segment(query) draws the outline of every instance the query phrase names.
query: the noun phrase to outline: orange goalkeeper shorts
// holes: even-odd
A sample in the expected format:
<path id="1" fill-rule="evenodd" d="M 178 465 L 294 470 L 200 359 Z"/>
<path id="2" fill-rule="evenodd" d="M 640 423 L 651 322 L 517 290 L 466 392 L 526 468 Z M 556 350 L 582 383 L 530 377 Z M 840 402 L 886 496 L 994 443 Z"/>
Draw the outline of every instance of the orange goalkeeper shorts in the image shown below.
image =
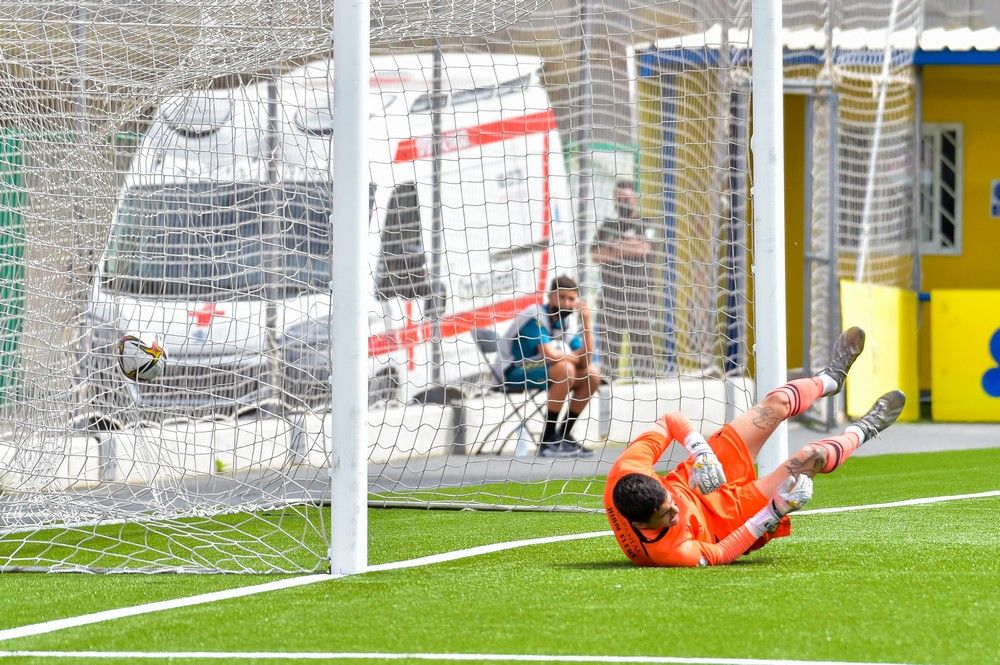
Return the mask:
<path id="1" fill-rule="evenodd" d="M 755 466 L 745 443 L 736 431 L 728 424 L 707 439 L 723 467 L 727 482 L 717 490 L 706 496 L 697 493 L 707 522 L 718 540 L 723 539 L 745 523 L 751 517 L 767 505 L 770 500 L 759 491 L 754 482 L 757 477 Z M 771 538 L 790 534 L 790 521 L 785 517 L 774 534 L 768 534 L 750 549 L 755 549 Z M 689 480 L 693 459 L 688 459 L 675 470 L 685 484 Z"/>

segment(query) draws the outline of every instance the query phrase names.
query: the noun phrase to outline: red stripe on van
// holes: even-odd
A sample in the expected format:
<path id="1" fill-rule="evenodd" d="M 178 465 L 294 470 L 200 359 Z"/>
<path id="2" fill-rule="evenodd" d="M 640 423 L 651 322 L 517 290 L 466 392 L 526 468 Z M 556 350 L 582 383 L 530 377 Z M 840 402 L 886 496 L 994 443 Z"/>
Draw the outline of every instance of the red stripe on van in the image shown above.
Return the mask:
<path id="1" fill-rule="evenodd" d="M 441 333 L 442 339 L 452 338 L 477 328 L 488 327 L 515 317 L 518 312 L 534 304 L 542 303 L 543 293 L 536 294 L 504 301 L 446 317 L 441 320 Z M 411 348 L 422 341 L 432 337 L 432 324 L 428 322 L 416 325 L 408 325 L 401 329 L 395 330 L 383 335 L 371 336 L 368 341 L 368 353 L 370 357 L 384 355 L 402 348 Z"/>
<path id="2" fill-rule="evenodd" d="M 504 141 L 517 137 L 556 129 L 555 113 L 551 109 L 545 111 L 446 132 L 442 134 L 441 146 L 442 154 L 454 152 L 471 147 Z M 409 138 L 400 142 L 395 153 L 394 162 L 406 162 L 433 156 L 433 136 Z"/>
<path id="3" fill-rule="evenodd" d="M 549 248 L 551 236 L 551 221 L 549 146 L 549 136 L 547 132 L 544 136 L 542 159 L 543 211 L 542 209 L 543 223 L 542 237 L 545 247 L 541 259 L 541 270 L 539 274 L 538 291 L 543 294 L 547 287 L 546 282 L 548 275 L 550 253 Z"/>
<path id="4" fill-rule="evenodd" d="M 466 147 L 504 141 L 514 137 L 545 132 L 542 157 L 543 163 L 543 184 L 542 239 L 548 241 L 551 237 L 551 210 L 549 137 L 547 132 L 556 129 L 555 113 L 551 110 L 446 133 L 442 152 L 453 152 Z M 444 317 L 440 322 L 442 340 L 456 337 L 477 328 L 488 327 L 513 319 L 521 310 L 544 301 L 550 269 L 550 251 L 546 242 L 540 258 L 541 268 L 539 272 L 538 293 L 505 301 Z M 382 335 L 370 336 L 368 342 L 368 356 L 373 357 L 385 355 L 400 349 L 407 349 L 408 363 L 413 370 L 413 347 L 433 337 L 433 325 L 429 322 L 418 324 L 410 324 Z M 396 163 L 432 156 L 433 145 L 429 136 L 409 139 L 400 143 L 395 156 Z"/>

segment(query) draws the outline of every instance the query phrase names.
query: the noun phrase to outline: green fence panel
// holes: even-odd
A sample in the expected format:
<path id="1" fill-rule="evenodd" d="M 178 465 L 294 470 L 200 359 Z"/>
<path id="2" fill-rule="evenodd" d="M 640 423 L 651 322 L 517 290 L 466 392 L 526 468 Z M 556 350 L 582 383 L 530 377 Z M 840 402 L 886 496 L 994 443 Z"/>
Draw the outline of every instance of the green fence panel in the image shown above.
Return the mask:
<path id="1" fill-rule="evenodd" d="M 26 196 L 21 140 L 16 134 L 6 129 L 0 137 L 0 405 L 15 398 L 20 386 L 19 375 L 19 343 L 23 329 L 24 301 L 24 224 L 23 213 Z"/>

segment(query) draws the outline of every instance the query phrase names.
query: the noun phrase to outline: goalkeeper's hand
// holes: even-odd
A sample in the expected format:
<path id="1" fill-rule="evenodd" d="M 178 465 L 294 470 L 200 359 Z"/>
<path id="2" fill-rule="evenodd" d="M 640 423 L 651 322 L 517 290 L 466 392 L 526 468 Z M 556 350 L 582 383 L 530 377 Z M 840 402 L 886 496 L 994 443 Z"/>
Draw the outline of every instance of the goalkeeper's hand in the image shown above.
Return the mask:
<path id="1" fill-rule="evenodd" d="M 689 483 L 691 488 L 696 488 L 704 495 L 710 494 L 726 482 L 725 472 L 721 463 L 712 449 L 705 441 L 701 440 L 686 445 L 694 460 Z"/>
<path id="2" fill-rule="evenodd" d="M 775 495 L 773 501 L 775 511 L 780 518 L 792 512 L 799 510 L 811 500 L 813 492 L 813 483 L 811 477 L 801 473 L 798 478 L 790 477 L 781 485 Z"/>
<path id="3" fill-rule="evenodd" d="M 813 486 L 812 479 L 802 473 L 798 478 L 790 477 L 779 488 L 771 502 L 748 520 L 746 525 L 755 536 L 759 537 L 768 532 L 775 532 L 783 517 L 803 507 L 812 497 Z"/>

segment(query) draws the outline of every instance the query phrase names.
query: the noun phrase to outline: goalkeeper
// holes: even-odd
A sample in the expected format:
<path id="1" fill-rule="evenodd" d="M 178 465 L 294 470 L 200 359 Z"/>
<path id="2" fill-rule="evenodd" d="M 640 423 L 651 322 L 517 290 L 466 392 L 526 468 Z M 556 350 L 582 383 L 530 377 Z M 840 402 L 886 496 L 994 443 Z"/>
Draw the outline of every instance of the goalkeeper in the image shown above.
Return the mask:
<path id="1" fill-rule="evenodd" d="M 609 522 L 622 550 L 633 563 L 642 566 L 697 566 L 725 564 L 767 543 L 772 538 L 791 534 L 787 514 L 802 507 L 812 496 L 812 476 L 835 470 L 862 444 L 896 421 L 906 399 L 901 391 L 894 391 L 880 397 L 869 412 L 839 435 L 804 446 L 770 474 L 758 479 L 754 469 L 755 457 L 779 423 L 806 410 L 816 399 L 841 391 L 849 369 L 864 348 L 864 331 L 853 327 L 838 337 L 832 362 L 814 377 L 793 380 L 768 394 L 764 400 L 705 440 L 680 412 L 669 413 L 629 445 L 610 470 L 603 499 Z M 692 456 L 663 478 L 654 472 L 654 466 L 674 439 L 684 444 Z"/>

